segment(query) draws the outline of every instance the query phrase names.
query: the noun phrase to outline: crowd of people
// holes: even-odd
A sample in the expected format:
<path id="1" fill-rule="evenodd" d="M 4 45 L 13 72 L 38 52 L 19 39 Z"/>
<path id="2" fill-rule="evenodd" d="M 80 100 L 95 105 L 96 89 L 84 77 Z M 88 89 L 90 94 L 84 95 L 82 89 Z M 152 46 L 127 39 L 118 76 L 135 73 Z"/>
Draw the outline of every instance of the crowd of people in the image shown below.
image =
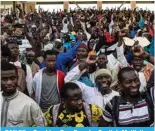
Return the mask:
<path id="1" fill-rule="evenodd" d="M 134 10 L 117 8 L 113 9 L 100 10 L 94 9 L 82 9 L 66 11 L 61 10 L 50 12 L 39 9 L 39 11 L 31 11 L 25 14 L 20 5 L 16 5 L 16 10 L 8 14 L 1 14 L 1 88 L 1 92 L 0 96 L 2 101 L 0 106 L 1 114 L 1 127 L 12 126 L 37 126 L 68 127 L 107 127 L 112 126 L 119 127 L 123 126 L 144 127 L 154 126 L 154 37 L 154 12 L 147 10 L 140 10 L 136 8 Z"/>

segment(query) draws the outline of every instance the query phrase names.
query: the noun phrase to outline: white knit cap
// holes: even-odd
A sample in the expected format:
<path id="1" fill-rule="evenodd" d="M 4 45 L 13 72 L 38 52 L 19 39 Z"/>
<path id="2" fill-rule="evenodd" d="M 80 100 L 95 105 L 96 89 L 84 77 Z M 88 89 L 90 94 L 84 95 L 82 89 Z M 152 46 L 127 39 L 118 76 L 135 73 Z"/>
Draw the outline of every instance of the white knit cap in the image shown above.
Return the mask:
<path id="1" fill-rule="evenodd" d="M 51 50 L 53 49 L 53 44 L 47 44 L 46 46 L 45 44 L 44 51 Z"/>
<path id="2" fill-rule="evenodd" d="M 112 77 L 112 75 L 110 71 L 106 69 L 99 69 L 95 74 L 94 79 L 95 77 L 95 81 L 97 77 L 103 74 L 107 74 Z"/>

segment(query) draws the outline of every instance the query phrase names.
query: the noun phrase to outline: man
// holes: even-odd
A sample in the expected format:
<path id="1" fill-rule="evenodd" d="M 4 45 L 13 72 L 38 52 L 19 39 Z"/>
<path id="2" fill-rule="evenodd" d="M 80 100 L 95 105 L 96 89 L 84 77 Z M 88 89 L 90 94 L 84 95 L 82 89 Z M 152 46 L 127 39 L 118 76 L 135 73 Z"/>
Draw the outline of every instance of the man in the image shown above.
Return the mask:
<path id="1" fill-rule="evenodd" d="M 81 43 L 82 36 L 78 35 L 77 37 L 77 41 L 73 48 L 68 51 L 69 52 L 59 54 L 57 57 L 56 66 L 57 69 L 63 71 L 65 74 L 67 72 L 66 67 L 67 69 L 66 65 L 71 64 L 72 64 L 73 60 L 76 56 L 78 47 L 82 44 Z"/>
<path id="2" fill-rule="evenodd" d="M 94 126 L 98 126 L 98 125 L 102 126 L 103 125 L 98 122 L 101 121 L 102 121 L 102 110 L 97 106 L 92 104 L 88 104 L 84 102 L 82 98 L 82 94 L 81 90 L 77 84 L 68 82 L 70 83 L 65 83 L 62 89 L 62 95 L 64 102 L 57 105 L 51 106 L 45 114 L 48 124 L 48 126 L 53 126 L 64 127 L 62 126 L 69 127 L 83 127 Z"/>
<path id="3" fill-rule="evenodd" d="M 35 72 L 36 74 L 39 70 L 40 69 L 38 65 L 34 62 L 35 58 L 35 52 L 31 50 L 32 51 L 28 51 L 26 54 L 27 63 L 31 68 L 32 74 L 34 78 Z"/>
<path id="4" fill-rule="evenodd" d="M 42 112 L 39 106 L 30 98 L 28 96 L 17 90 L 18 76 L 18 72 L 16 66 L 7 62 L 5 63 L 3 63 L 1 67 L 2 72 L 1 73 L 1 83 L 2 91 L 0 94 L 0 95 L 2 102 L 0 107 L 1 113 L 1 126 L 4 127 L 10 127 L 15 126 L 19 127 L 20 125 L 21 127 L 28 126 L 26 127 L 33 126 L 34 124 L 37 126 L 46 126 L 46 121 Z"/>
<path id="5" fill-rule="evenodd" d="M 64 81 L 64 73 L 58 70 L 57 71 L 55 67 L 56 63 L 56 52 L 54 51 L 47 50 L 44 54 L 44 62 L 45 60 L 46 67 L 40 70 L 35 75 L 33 79 L 33 85 L 35 100 L 40 106 L 44 113 L 52 104 L 57 104 L 61 102 L 61 96 L 60 98 L 61 89 L 63 85 Z"/>
<path id="6" fill-rule="evenodd" d="M 10 37 L 8 41 L 7 46 L 10 50 L 11 52 L 11 56 L 10 63 L 14 64 L 18 69 L 19 80 L 18 78 L 18 80 L 19 90 L 30 96 L 32 95 L 32 72 L 30 67 L 29 66 L 22 63 L 18 60 L 19 56 L 19 46 L 17 42 L 17 39 L 15 38 Z"/>
<path id="7" fill-rule="evenodd" d="M 100 53 L 99 55 L 98 53 L 97 66 L 97 70 L 100 69 L 108 69 L 111 73 L 112 75 L 112 79 L 111 88 L 117 90 L 117 86 L 118 82 L 117 77 L 117 71 L 110 68 L 109 69 L 107 55 L 104 53 Z M 93 74 L 93 79 L 92 80 L 94 84 L 95 80 L 94 82 L 94 77 L 95 71 Z"/>
<path id="8" fill-rule="evenodd" d="M 154 108 L 152 100 L 150 99 L 151 97 L 147 94 L 149 93 L 141 94 L 140 94 L 139 90 L 140 86 L 140 82 L 137 74 L 135 70 L 131 67 L 126 67 L 122 69 L 121 69 L 119 73 L 118 74 L 118 80 L 120 84 L 121 88 L 121 95 L 118 97 L 114 97 L 105 107 L 105 111 L 103 116 L 104 118 L 104 122 L 102 122 L 107 124 L 105 126 L 112 124 L 114 126 L 131 126 L 142 127 L 140 126 L 146 127 L 150 126 L 154 121 Z"/>
<path id="9" fill-rule="evenodd" d="M 48 50 L 52 50 L 54 45 L 50 43 L 46 45 L 45 44 L 44 48 L 42 52 L 42 55 L 39 59 L 43 62 L 41 62 L 40 67 L 41 69 L 46 67 L 45 61 L 43 60 L 43 56 L 44 52 L 46 52 Z M 41 59 L 42 57 L 42 60 Z"/>
<path id="10" fill-rule="evenodd" d="M 53 50 L 57 51 L 59 53 L 63 53 L 64 51 L 64 49 L 62 45 L 62 41 L 60 39 L 56 39 L 55 42 L 55 46 L 54 44 Z"/>
<path id="11" fill-rule="evenodd" d="M 134 47 L 133 45 L 132 52 L 133 57 L 132 60 L 132 65 L 134 69 L 138 72 L 141 85 L 140 88 L 140 92 L 145 92 L 146 88 L 147 82 L 149 79 L 151 75 L 152 70 L 153 72 L 154 65 L 153 67 L 154 61 L 154 57 L 152 56 L 148 53 L 140 46 L 135 45 Z M 144 66 L 144 60 L 147 60 L 148 62 L 146 66 Z"/>
<path id="12" fill-rule="evenodd" d="M 78 65 L 69 72 L 68 73 L 65 78 L 65 82 L 76 82 L 74 83 L 78 84 L 82 91 L 84 100 L 88 103 L 91 104 L 95 104 L 99 106 L 100 108 L 104 109 L 104 107 L 108 101 L 109 102 L 114 96 L 118 96 L 119 94 L 119 93 L 110 89 L 110 87 L 112 80 L 111 72 L 109 70 L 105 69 L 101 69 L 97 71 L 96 70 L 95 77 L 94 76 L 95 80 L 96 87 L 92 88 L 83 83 L 77 80 L 82 76 L 82 75 L 85 71 L 88 66 L 95 63 L 96 61 L 96 57 L 95 59 L 93 58 L 92 60 L 92 55 L 89 55 L 86 60 L 86 61 Z"/>
<path id="13" fill-rule="evenodd" d="M 87 45 L 83 44 L 80 44 L 78 48 L 77 47 L 76 60 L 75 58 L 74 63 L 71 68 L 72 69 L 76 66 L 82 61 L 86 59 L 88 55 L 88 49 Z"/>

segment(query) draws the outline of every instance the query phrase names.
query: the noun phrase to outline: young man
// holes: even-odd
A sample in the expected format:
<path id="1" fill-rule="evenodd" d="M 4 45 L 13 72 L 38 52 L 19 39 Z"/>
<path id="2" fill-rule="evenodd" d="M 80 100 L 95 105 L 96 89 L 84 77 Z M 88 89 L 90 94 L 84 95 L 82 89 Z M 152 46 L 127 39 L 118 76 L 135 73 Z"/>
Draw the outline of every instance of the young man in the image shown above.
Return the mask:
<path id="1" fill-rule="evenodd" d="M 146 88 L 147 82 L 149 79 L 154 68 L 153 63 L 154 65 L 154 57 L 150 55 L 150 54 L 145 51 L 144 50 L 142 47 L 138 46 L 134 45 L 136 46 L 133 46 L 132 51 L 133 56 L 132 63 L 133 68 L 137 71 L 139 75 L 139 79 L 141 84 L 140 88 L 140 92 L 145 92 Z M 147 60 L 148 61 L 147 65 L 144 66 L 144 60 Z"/>
<path id="2" fill-rule="evenodd" d="M 84 44 L 80 44 L 78 48 L 77 49 L 76 55 L 76 59 L 75 59 L 73 64 L 70 70 L 71 70 L 75 67 L 82 61 L 86 59 L 88 55 L 88 49 L 87 45 Z"/>
<path id="3" fill-rule="evenodd" d="M 110 68 L 109 69 L 108 62 L 107 55 L 103 53 L 100 53 L 98 56 L 97 64 L 97 68 L 100 69 L 107 69 L 111 72 L 112 76 L 112 79 L 111 88 L 117 90 L 117 86 L 118 82 L 117 76 L 118 72 L 117 71 Z"/>
<path id="4" fill-rule="evenodd" d="M 82 127 L 95 126 L 99 126 L 97 125 L 103 126 L 101 125 L 103 124 L 98 122 L 103 120 L 102 115 L 102 109 L 101 109 L 97 106 L 92 104 L 88 104 L 84 102 L 82 98 L 82 94 L 81 90 L 77 84 L 68 82 L 70 83 L 65 83 L 62 89 L 62 95 L 64 102 L 60 104 L 56 105 L 52 105 L 45 114 L 46 120 L 47 118 L 48 126 L 68 127 Z"/>
<path id="5" fill-rule="evenodd" d="M 68 73 L 65 78 L 65 82 L 75 82 L 81 88 L 83 95 L 84 100 L 88 103 L 91 104 L 95 104 L 99 106 L 100 108 L 104 109 L 104 107 L 108 101 L 109 102 L 114 96 L 118 96 L 119 94 L 119 93 L 110 89 L 110 87 L 112 80 L 112 76 L 110 71 L 106 69 L 101 69 L 97 71 L 96 72 L 94 77 L 96 86 L 93 88 L 90 87 L 83 83 L 77 80 L 82 76 L 82 75 L 85 71 L 88 66 L 95 63 L 96 62 L 96 58 L 92 60 L 91 59 L 91 55 L 89 55 L 84 63 L 82 63 L 79 65 L 78 65 L 69 72 Z"/>
<path id="6" fill-rule="evenodd" d="M 118 80 L 120 84 L 121 88 L 121 96 L 117 97 L 114 97 L 105 107 L 104 114 L 103 112 L 104 122 L 106 124 L 105 126 L 113 124 L 111 125 L 115 126 L 131 126 L 142 127 L 140 126 L 146 127 L 151 126 L 154 121 L 154 107 L 153 102 L 150 96 L 147 92 L 143 94 L 142 95 L 139 91 L 140 86 L 140 82 L 137 74 L 135 70 L 131 67 L 126 67 L 122 69 L 121 69 L 118 75 Z"/>
<path id="7" fill-rule="evenodd" d="M 10 63 L 14 64 L 18 69 L 18 73 L 19 77 L 18 82 L 18 89 L 23 92 L 29 96 L 33 95 L 32 94 L 32 73 L 31 68 L 27 65 L 24 64 L 20 62 L 18 58 L 19 58 L 19 46 L 16 39 L 15 39 L 11 37 L 10 38 L 8 41 L 7 46 L 10 49 L 11 53 L 11 58 Z"/>
<path id="8" fill-rule="evenodd" d="M 62 41 L 60 39 L 56 39 L 55 42 L 53 49 L 54 50 L 58 52 L 59 53 L 63 53 L 64 51 L 63 44 L 62 46 Z"/>
<path id="9" fill-rule="evenodd" d="M 57 71 L 55 67 L 56 63 L 56 52 L 54 51 L 47 50 L 44 54 L 44 59 L 46 66 L 47 67 L 40 70 L 35 75 L 33 79 L 33 85 L 35 100 L 40 106 L 44 113 L 52 104 L 57 104 L 61 102 L 60 94 L 62 86 L 63 86 L 64 82 L 64 76 L 65 76 L 63 72 L 58 70 Z"/>
<path id="10" fill-rule="evenodd" d="M 35 52 L 31 50 L 32 51 L 27 51 L 26 55 L 27 63 L 31 68 L 32 73 L 33 77 L 34 77 L 34 76 L 39 70 L 40 69 L 38 65 L 34 62 L 35 58 Z"/>
<path id="11" fill-rule="evenodd" d="M 46 121 L 42 112 L 39 106 L 30 98 L 28 96 L 17 90 L 18 76 L 18 72 L 16 66 L 7 62 L 5 63 L 3 63 L 1 67 L 2 72 L 1 73 L 1 83 L 2 91 L 0 94 L 0 95 L 2 102 L 0 107 L 1 113 L 1 126 L 3 127 L 22 126 L 20 127 L 27 126 L 33 126 L 34 124 L 37 126 L 44 126 L 46 125 Z"/>

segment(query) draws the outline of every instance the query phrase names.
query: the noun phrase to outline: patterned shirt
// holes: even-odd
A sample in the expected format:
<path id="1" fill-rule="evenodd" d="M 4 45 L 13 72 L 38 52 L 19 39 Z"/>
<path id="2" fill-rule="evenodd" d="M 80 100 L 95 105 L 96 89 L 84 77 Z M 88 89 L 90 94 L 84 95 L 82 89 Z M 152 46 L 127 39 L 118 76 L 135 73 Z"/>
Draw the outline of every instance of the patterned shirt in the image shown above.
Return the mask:
<path id="1" fill-rule="evenodd" d="M 61 104 L 59 108 L 59 109 L 56 122 L 56 126 L 61 127 L 88 127 L 90 126 L 88 118 L 84 109 L 84 107 L 80 112 L 72 114 L 68 112 L 67 111 L 65 105 L 66 104 Z M 103 113 L 102 109 L 95 105 L 91 104 L 89 104 L 91 112 L 91 118 L 92 122 L 94 122 L 98 123 L 101 118 Z M 45 114 L 45 117 L 47 121 L 48 125 L 48 126 L 52 126 L 54 125 L 53 121 L 52 112 L 53 106 L 51 106 Z"/>

